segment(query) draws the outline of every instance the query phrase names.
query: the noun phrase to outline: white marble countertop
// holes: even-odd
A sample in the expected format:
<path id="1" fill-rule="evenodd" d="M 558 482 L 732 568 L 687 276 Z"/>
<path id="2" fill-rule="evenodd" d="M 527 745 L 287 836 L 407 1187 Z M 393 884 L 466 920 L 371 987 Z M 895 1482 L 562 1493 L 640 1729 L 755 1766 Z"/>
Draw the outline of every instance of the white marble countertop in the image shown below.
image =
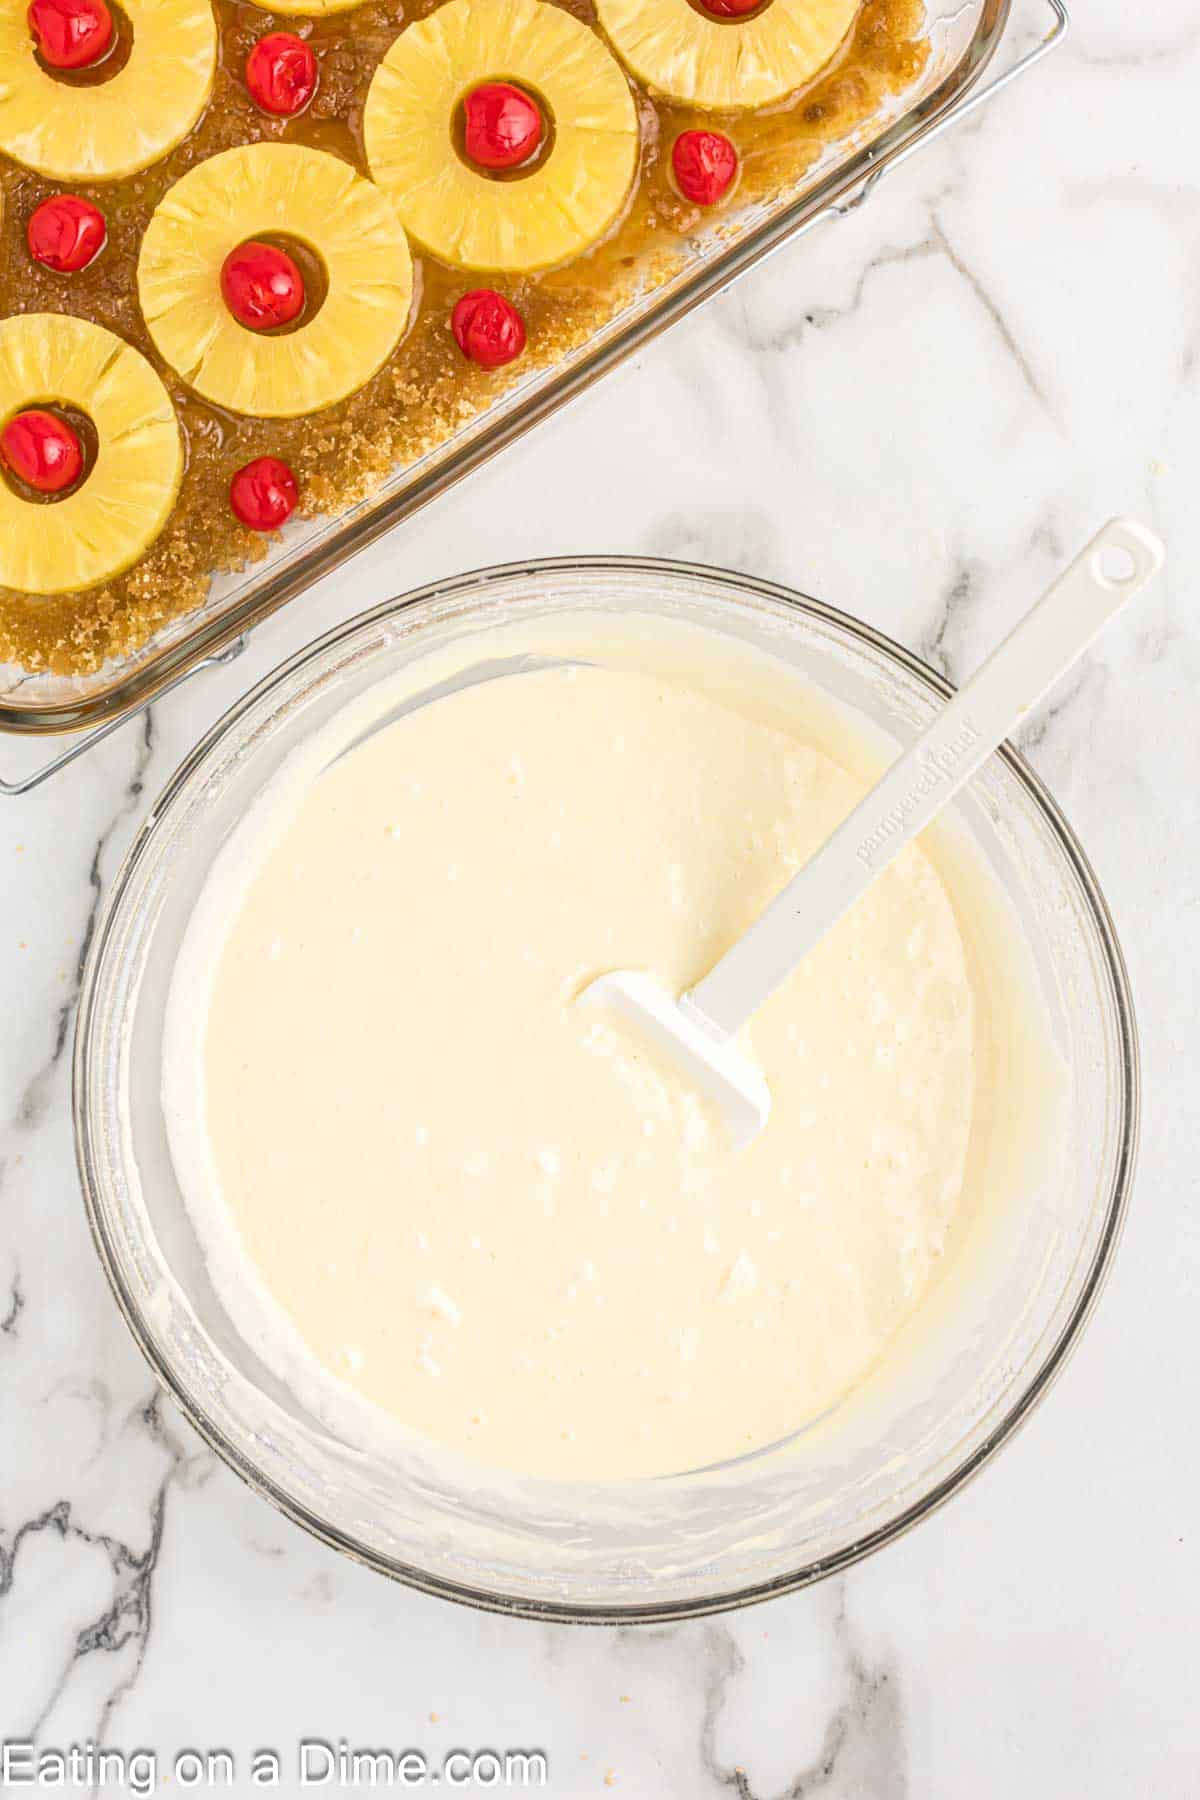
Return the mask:
<path id="1" fill-rule="evenodd" d="M 23 802 L 0 802 L 0 1121 L 0 1738 L 155 1748 L 161 1775 L 181 1747 L 230 1748 L 247 1794 L 251 1750 L 278 1748 L 287 1770 L 302 1737 L 374 1746 L 545 1748 L 554 1800 L 591 1796 L 975 1800 L 1115 1800 L 1200 1793 L 1192 1688 L 1200 1588 L 1197 1386 L 1200 943 L 1200 645 L 1194 572 L 1200 565 L 1200 20 L 1194 0 L 1081 0 L 1072 42 L 987 111 L 889 179 L 861 212 L 786 252 L 394 536 L 259 630 L 241 661 L 170 697 L 57 782 Z M 68 1069 L 79 969 L 100 901 L 150 797 L 197 735 L 260 674 L 337 619 L 431 577 L 511 557 L 598 550 L 684 556 L 779 578 L 863 615 L 954 674 L 972 665 L 1094 523 L 1120 509 L 1140 513 L 1168 539 L 1169 573 L 1029 724 L 1022 743 L 1077 827 L 1105 886 L 1130 963 L 1144 1041 L 1146 1128 L 1131 1221 L 1102 1305 L 1056 1390 L 999 1460 L 937 1516 L 844 1578 L 738 1615 L 660 1630 L 548 1627 L 482 1616 L 394 1587 L 311 1541 L 227 1472 L 162 1399 L 120 1320 L 90 1246 L 73 1168 Z"/>

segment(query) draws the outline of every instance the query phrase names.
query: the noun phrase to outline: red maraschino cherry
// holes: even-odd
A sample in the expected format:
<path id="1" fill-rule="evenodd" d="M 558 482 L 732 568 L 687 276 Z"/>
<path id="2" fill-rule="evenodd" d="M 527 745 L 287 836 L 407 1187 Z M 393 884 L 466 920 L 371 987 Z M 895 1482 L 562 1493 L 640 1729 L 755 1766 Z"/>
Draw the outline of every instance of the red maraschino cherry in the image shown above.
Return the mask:
<path id="1" fill-rule="evenodd" d="M 28 23 L 43 62 L 50 67 L 63 70 L 73 70 L 93 65 L 105 55 L 113 43 L 114 29 L 112 15 L 105 0 L 32 0 L 27 13 Z"/>
<path id="2" fill-rule="evenodd" d="M 237 321 L 252 330 L 264 331 L 290 323 L 302 312 L 305 302 L 305 289 L 301 273 L 292 257 L 275 245 L 251 240 L 235 248 L 226 258 L 221 270 L 221 290 L 227 306 Z"/>
<path id="3" fill-rule="evenodd" d="M 718 202 L 728 191 L 737 173 L 738 161 L 736 149 L 729 138 L 715 130 L 685 130 L 675 139 L 672 149 L 672 167 L 676 183 L 683 196 L 699 205 L 710 206 Z"/>
<path id="4" fill-rule="evenodd" d="M 246 84 L 254 100 L 265 111 L 273 115 L 292 116 L 302 111 L 311 100 L 318 84 L 318 63 L 312 47 L 294 33 L 270 32 L 257 42 L 249 54 L 245 67 Z"/>
<path id="5" fill-rule="evenodd" d="M 527 161 L 539 147 L 544 133 L 544 122 L 540 108 L 528 94 L 508 82 L 482 83 L 468 93 L 464 102 L 466 155 L 478 166 L 491 170 L 511 169 Z"/>
<path id="6" fill-rule="evenodd" d="M 266 456 L 251 461 L 236 472 L 230 484 L 230 506 L 241 523 L 256 531 L 268 531 L 280 528 L 293 513 L 298 501 L 298 484 L 292 469 L 280 459 Z"/>
<path id="7" fill-rule="evenodd" d="M 56 414 L 40 409 L 31 409 L 12 416 L 0 433 L 0 459 L 15 476 L 35 491 L 46 494 L 59 494 L 73 485 L 82 473 L 83 457 L 81 443 L 75 432 Z"/>
<path id="8" fill-rule="evenodd" d="M 520 313 L 505 297 L 492 290 L 474 290 L 463 296 L 455 305 L 451 319 L 453 334 L 464 355 L 486 370 L 492 370 L 505 365 L 519 357 L 526 346 L 526 331 Z"/>
<path id="9" fill-rule="evenodd" d="M 757 10 L 763 4 L 763 0 L 700 0 L 704 10 L 719 18 L 741 18 Z"/>
<path id="10" fill-rule="evenodd" d="M 77 272 L 90 265 L 106 241 L 106 224 L 103 214 L 91 202 L 73 195 L 57 195 L 44 200 L 31 214 L 27 223 L 27 242 L 31 256 L 38 262 L 57 272 L 67 273 Z"/>

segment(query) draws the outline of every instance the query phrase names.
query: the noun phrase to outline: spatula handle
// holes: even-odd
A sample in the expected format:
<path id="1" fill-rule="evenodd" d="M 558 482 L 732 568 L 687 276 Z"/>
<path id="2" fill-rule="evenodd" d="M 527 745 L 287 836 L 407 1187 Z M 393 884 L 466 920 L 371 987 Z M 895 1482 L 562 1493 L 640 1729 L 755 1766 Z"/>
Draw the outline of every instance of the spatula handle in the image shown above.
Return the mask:
<path id="1" fill-rule="evenodd" d="M 1112 617 L 1150 581 L 1163 562 L 1164 547 L 1150 531 L 1130 519 L 1110 522 L 895 764 L 761 916 L 681 1003 L 719 1037 L 735 1032 L 896 855 L 927 826 L 1053 684 L 1077 660 Z"/>

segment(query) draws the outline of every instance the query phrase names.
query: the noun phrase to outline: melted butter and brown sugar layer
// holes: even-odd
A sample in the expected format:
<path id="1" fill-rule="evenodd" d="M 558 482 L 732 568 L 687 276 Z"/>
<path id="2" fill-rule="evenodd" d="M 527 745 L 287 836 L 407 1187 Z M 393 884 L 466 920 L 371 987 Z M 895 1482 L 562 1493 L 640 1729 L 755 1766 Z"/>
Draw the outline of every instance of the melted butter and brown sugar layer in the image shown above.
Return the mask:
<path id="1" fill-rule="evenodd" d="M 714 124 L 735 139 L 741 165 L 735 204 L 766 200 L 791 186 L 831 142 L 845 137 L 915 79 L 925 61 L 921 0 L 865 0 L 848 41 L 817 81 L 782 105 L 732 119 L 668 103 L 634 87 L 641 124 L 641 168 L 628 208 L 609 238 L 573 263 L 550 272 L 495 280 L 523 314 L 530 342 L 522 360 L 490 374 L 463 359 L 448 324 L 455 300 L 490 278 L 448 267 L 417 251 L 414 313 L 407 334 L 381 370 L 353 396 L 322 412 L 293 419 L 262 420 L 232 414 L 198 397 L 158 357 L 139 311 L 136 284 L 137 256 L 150 216 L 168 188 L 193 166 L 222 149 L 278 138 L 338 154 L 367 174 L 361 127 L 368 86 L 380 61 L 404 26 L 433 11 L 440 0 L 389 0 L 321 18 L 274 15 L 240 0 L 215 0 L 222 50 L 212 97 L 195 130 L 161 162 L 124 180 L 93 185 L 48 181 L 0 158 L 4 205 L 0 237 L 0 316 L 42 312 L 71 313 L 106 327 L 145 354 L 166 382 L 185 438 L 186 470 L 174 513 L 158 539 L 130 570 L 100 587 L 63 596 L 30 596 L 0 588 L 0 660 L 65 674 L 82 673 L 140 648 L 163 623 L 202 604 L 213 573 L 244 567 L 266 555 L 267 541 L 239 524 L 227 504 L 232 472 L 251 459 L 268 454 L 289 462 L 299 479 L 302 514 L 327 515 L 375 490 L 387 475 L 438 445 L 532 368 L 552 365 L 614 315 L 637 283 L 669 274 L 687 238 L 709 214 L 680 198 L 669 180 L 670 146 L 680 130 Z M 251 100 L 243 81 L 244 60 L 257 39 L 278 28 L 305 35 L 319 58 L 320 85 L 308 110 L 291 120 L 268 116 Z M 78 193 L 101 207 L 108 225 L 107 247 L 90 267 L 74 275 L 57 275 L 31 259 L 25 241 L 26 219 L 43 198 L 58 192 Z M 565 0 L 565 9 L 594 27 L 591 0 Z"/>

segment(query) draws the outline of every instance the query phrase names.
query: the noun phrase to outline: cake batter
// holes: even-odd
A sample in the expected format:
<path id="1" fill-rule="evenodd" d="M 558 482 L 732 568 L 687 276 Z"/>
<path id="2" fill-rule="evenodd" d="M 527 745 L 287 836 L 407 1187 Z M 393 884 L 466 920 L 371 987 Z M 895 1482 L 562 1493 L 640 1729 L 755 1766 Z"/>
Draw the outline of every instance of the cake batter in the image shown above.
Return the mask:
<path id="1" fill-rule="evenodd" d="M 984 1017 L 947 878 L 924 850 L 910 846 L 755 1017 L 745 1037 L 773 1092 L 769 1126 L 745 1152 L 733 1151 L 719 1116 L 646 1044 L 574 999 L 604 969 L 642 967 L 679 992 L 705 972 L 848 812 L 866 784 L 822 744 L 712 692 L 630 667 L 537 668 L 453 691 L 370 734 L 293 794 L 246 879 L 223 895 L 200 996 L 188 1010 L 188 1049 L 169 1077 L 184 1184 L 209 1183 L 270 1295 L 326 1370 L 425 1438 L 524 1473 L 573 1478 L 653 1476 L 707 1466 L 771 1444 L 825 1413 L 868 1375 L 931 1287 L 963 1200 Z"/>

